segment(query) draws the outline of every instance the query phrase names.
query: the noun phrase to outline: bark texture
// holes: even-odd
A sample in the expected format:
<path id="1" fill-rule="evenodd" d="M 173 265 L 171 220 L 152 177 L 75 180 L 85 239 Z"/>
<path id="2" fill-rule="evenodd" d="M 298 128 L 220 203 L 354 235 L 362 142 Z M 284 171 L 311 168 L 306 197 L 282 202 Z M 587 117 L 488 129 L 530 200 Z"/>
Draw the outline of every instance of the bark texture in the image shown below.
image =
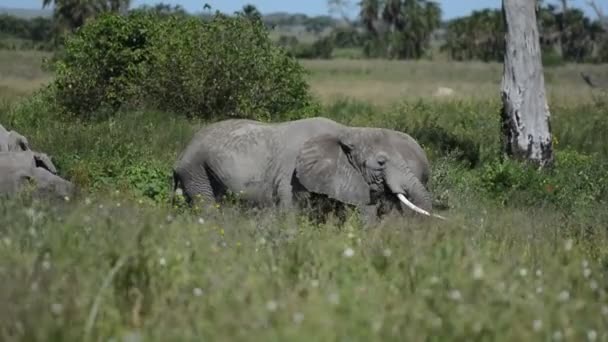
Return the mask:
<path id="1" fill-rule="evenodd" d="M 550 121 L 550 113 L 546 98 L 544 77 L 535 8 L 537 2 L 528 0 L 503 0 L 503 13 L 507 32 L 505 41 L 506 47 L 502 84 L 502 110 L 501 114 L 504 144 L 505 151 L 509 156 L 534 162 L 543 167 L 551 166 L 554 162 Z"/>

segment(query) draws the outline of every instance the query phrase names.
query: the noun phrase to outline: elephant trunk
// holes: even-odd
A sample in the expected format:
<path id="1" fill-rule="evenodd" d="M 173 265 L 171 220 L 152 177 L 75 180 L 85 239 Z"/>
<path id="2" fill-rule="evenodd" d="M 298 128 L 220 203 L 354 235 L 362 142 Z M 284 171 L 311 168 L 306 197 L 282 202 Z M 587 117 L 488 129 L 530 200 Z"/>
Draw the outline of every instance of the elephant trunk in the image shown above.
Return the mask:
<path id="1" fill-rule="evenodd" d="M 410 209 L 420 214 L 436 217 L 442 219 L 446 219 L 436 214 L 431 214 L 430 212 L 432 208 L 432 197 L 430 193 L 409 167 L 404 166 L 402 167 L 389 169 L 386 176 L 386 183 L 391 192 L 396 195 L 400 202 Z"/>

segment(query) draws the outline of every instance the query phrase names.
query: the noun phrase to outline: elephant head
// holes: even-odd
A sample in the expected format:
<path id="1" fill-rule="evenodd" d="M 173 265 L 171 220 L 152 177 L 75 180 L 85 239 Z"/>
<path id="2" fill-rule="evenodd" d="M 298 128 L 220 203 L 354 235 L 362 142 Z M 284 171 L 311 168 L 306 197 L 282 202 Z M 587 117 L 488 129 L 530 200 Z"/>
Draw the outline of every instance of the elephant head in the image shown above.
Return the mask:
<path id="1" fill-rule="evenodd" d="M 19 151 L 17 152 L 0 152 L 0 193 L 7 193 L 11 194 L 19 191 L 25 186 L 29 185 L 35 194 L 47 197 L 63 199 L 67 197 L 73 197 L 78 192 L 73 183 L 57 175 L 55 168 L 45 154 L 29 151 Z"/>
<path id="2" fill-rule="evenodd" d="M 378 128 L 348 128 L 338 133 L 320 136 L 307 141 L 297 157 L 295 176 L 303 187 L 311 192 L 321 194 L 338 201 L 360 207 L 389 203 L 396 206 L 401 210 L 408 208 L 416 212 L 429 216 L 432 205 L 432 197 L 426 186 L 429 175 L 428 161 L 424 152 L 415 140 L 408 135 L 400 132 Z M 441 218 L 439 215 L 432 215 Z"/>
<path id="3" fill-rule="evenodd" d="M 8 151 L 26 151 L 30 150 L 30 148 L 28 140 L 22 135 L 14 131 L 10 131 L 8 134 Z"/>

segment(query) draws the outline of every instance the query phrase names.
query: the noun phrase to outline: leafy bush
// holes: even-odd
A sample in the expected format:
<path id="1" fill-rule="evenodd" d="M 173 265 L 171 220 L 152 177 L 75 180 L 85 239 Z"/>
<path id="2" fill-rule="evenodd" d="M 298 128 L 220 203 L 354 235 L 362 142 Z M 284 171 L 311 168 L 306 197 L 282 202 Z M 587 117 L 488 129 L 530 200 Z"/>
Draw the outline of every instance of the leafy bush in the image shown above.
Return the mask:
<path id="1" fill-rule="evenodd" d="M 65 51 L 55 64 L 57 78 L 53 85 L 56 99 L 66 113 L 82 117 L 116 113 L 119 108 L 141 105 L 200 118 L 245 117 L 263 119 L 276 118 L 287 112 L 305 108 L 312 103 L 304 77 L 305 70 L 281 49 L 271 42 L 262 23 L 241 16 L 231 17 L 218 14 L 210 20 L 179 16 L 159 16 L 144 12 L 135 12 L 128 16 L 106 15 L 87 25 L 66 41 Z"/>
<path id="2" fill-rule="evenodd" d="M 555 168 L 547 172 L 540 172 L 536 169 L 512 160 L 497 160 L 487 163 L 480 171 L 481 188 L 486 194 L 504 204 L 508 203 L 512 206 L 538 206 L 544 203 L 554 205 L 567 212 L 579 207 L 593 205 L 598 202 L 608 200 L 608 173 L 606 169 L 605 161 L 595 156 L 586 155 L 572 150 L 565 150 L 556 152 L 557 163 Z"/>
<path id="3" fill-rule="evenodd" d="M 333 37 L 330 36 L 319 39 L 312 43 L 303 43 L 298 41 L 296 37 L 282 35 L 278 41 L 278 45 L 284 47 L 288 54 L 294 58 L 305 59 L 331 59 L 334 47 L 334 42 Z"/>

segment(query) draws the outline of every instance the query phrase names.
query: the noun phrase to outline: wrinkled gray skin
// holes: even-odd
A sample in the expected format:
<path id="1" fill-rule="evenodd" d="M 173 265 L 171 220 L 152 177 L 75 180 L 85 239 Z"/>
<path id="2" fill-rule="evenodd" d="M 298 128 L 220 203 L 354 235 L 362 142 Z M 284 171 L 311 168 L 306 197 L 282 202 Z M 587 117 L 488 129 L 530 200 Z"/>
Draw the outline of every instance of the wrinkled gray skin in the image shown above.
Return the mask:
<path id="1" fill-rule="evenodd" d="M 414 139 L 407 134 L 388 129 L 345 126 L 325 118 L 311 118 L 275 124 L 269 124 L 243 119 L 224 120 L 204 127 L 195 135 L 174 166 L 174 191 L 181 189 L 187 201 L 192 204 L 194 199 L 199 198 L 208 203 L 219 201 L 226 192 L 240 193 L 240 198 L 254 205 L 264 207 L 277 205 L 283 209 L 288 209 L 314 195 L 320 195 L 339 202 L 359 208 L 370 223 L 389 210 L 397 209 L 403 212 L 412 212 L 397 199 L 397 194 L 402 194 L 419 208 L 430 212 L 432 205 L 432 199 L 427 187 L 429 176 L 429 163 L 424 151 Z"/>
<path id="2" fill-rule="evenodd" d="M 0 127 L 0 152 L 19 151 L 24 151 L 30 149 L 28 140 L 20 134 L 14 131 L 9 131 L 5 129 L 1 124 Z"/>
<path id="3" fill-rule="evenodd" d="M 75 188 L 72 183 L 58 176 L 52 170 L 54 166 L 46 164 L 44 159 L 38 157 L 45 154 L 40 154 L 30 151 L 14 151 L 12 152 L 0 152 L 0 195 L 5 195 L 12 196 L 23 190 L 26 186 L 31 185 L 35 195 L 49 198 L 62 199 L 73 196 L 75 192 Z"/>
<path id="4" fill-rule="evenodd" d="M 30 146 L 28 141 L 25 137 L 18 133 L 14 131 L 9 131 L 5 129 L 1 124 L 0 127 L 0 152 L 10 152 L 27 151 L 31 151 Z M 55 166 L 52 162 L 49 156 L 43 153 L 32 151 L 38 161 L 39 164 L 44 164 L 44 167 L 54 174 L 57 174 L 57 170 Z"/>

